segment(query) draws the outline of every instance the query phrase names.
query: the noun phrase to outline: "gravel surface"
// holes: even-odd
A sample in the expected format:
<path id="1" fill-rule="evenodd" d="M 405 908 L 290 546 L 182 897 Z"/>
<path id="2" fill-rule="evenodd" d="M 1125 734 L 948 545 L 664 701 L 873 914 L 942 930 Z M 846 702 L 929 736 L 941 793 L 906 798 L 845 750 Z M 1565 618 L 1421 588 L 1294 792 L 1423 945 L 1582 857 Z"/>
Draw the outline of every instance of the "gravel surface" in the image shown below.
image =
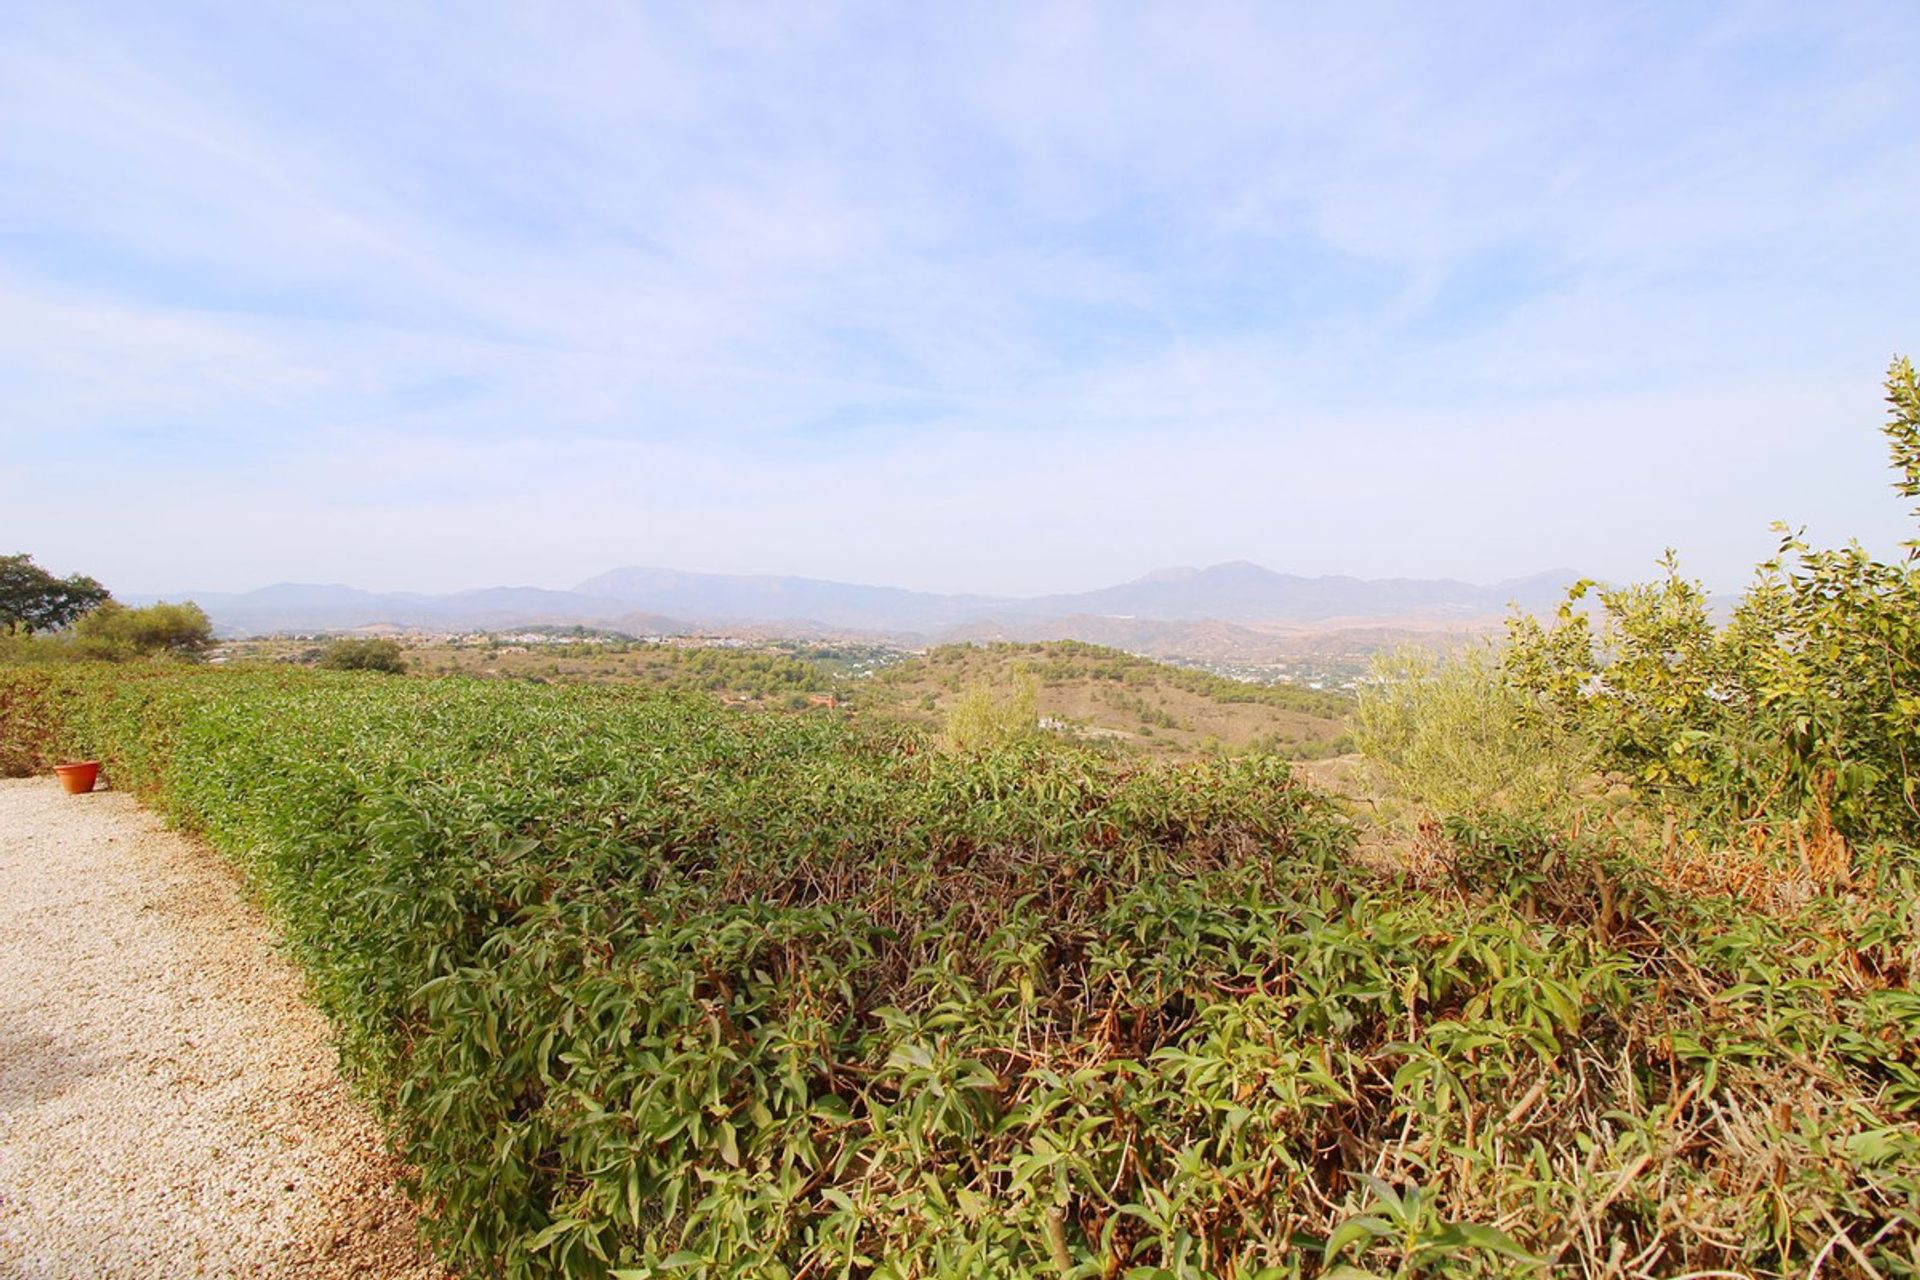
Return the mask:
<path id="1" fill-rule="evenodd" d="M 397 1170 L 372 1119 L 342 1086 L 324 1019 L 304 1000 L 298 971 L 273 949 L 273 933 L 217 854 L 169 830 L 122 793 L 67 796 L 50 780 L 0 781 L 0 1277 L 442 1277 L 414 1243 L 415 1212 L 395 1184 Z"/>

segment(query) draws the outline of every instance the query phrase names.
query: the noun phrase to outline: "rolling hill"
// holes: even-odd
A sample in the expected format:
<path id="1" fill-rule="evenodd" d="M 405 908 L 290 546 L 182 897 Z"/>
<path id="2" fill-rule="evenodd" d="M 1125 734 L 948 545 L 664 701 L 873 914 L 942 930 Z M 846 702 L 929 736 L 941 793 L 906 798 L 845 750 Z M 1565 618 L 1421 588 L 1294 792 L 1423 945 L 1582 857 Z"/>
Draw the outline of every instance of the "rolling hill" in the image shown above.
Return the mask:
<path id="1" fill-rule="evenodd" d="M 942 646 L 874 674 L 861 696 L 864 703 L 905 718 L 939 722 L 957 698 L 976 685 L 1003 691 L 1031 680 L 1038 713 L 1049 726 L 1070 736 L 1113 741 L 1161 755 L 1185 757 L 1260 748 L 1297 759 L 1316 759 L 1350 750 L 1346 718 L 1352 702 L 1346 695 L 1291 686 L 1250 684 L 1146 659 L 1102 646 L 1069 642 Z"/>

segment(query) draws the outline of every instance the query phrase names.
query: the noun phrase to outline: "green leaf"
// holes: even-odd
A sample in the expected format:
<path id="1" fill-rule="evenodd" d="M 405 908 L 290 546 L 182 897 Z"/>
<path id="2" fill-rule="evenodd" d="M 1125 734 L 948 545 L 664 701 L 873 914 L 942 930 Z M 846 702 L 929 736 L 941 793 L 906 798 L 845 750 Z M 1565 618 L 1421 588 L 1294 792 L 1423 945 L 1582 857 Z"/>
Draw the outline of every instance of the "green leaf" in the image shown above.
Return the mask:
<path id="1" fill-rule="evenodd" d="M 1344 1221 L 1329 1235 L 1323 1250 L 1323 1257 L 1331 1258 L 1351 1244 L 1366 1240 L 1371 1240 L 1396 1234 L 1396 1228 L 1384 1219 L 1372 1216 L 1358 1216 Z"/>
<path id="2" fill-rule="evenodd" d="M 689 1250 L 680 1250 L 662 1260 L 662 1266 L 669 1269 L 681 1269 L 691 1267 L 714 1265 L 712 1260 L 705 1255 Z"/>
<path id="3" fill-rule="evenodd" d="M 1529 1252 L 1505 1233 L 1490 1226 L 1474 1223 L 1455 1223 L 1450 1228 L 1467 1244 L 1478 1251 L 1492 1253 L 1532 1265 L 1545 1266 L 1547 1260 Z"/>
<path id="4" fill-rule="evenodd" d="M 536 1253 L 545 1250 L 561 1237 L 580 1228 L 583 1224 L 582 1220 L 574 1218 L 562 1218 L 554 1222 L 527 1241 L 524 1247 L 527 1252 Z"/>

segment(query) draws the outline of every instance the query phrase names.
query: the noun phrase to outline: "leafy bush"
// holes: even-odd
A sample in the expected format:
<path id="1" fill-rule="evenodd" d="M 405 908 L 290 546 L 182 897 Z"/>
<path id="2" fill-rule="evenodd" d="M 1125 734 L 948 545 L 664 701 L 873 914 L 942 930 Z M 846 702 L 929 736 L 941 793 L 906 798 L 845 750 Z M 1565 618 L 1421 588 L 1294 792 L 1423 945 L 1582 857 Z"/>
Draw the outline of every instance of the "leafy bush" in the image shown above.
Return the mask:
<path id="1" fill-rule="evenodd" d="M 63 662 L 118 661 L 157 657 L 199 661 L 214 644 L 211 624 L 206 614 L 194 603 L 163 603 L 132 609 L 109 598 L 77 619 L 70 629 L 32 634 L 0 635 L 0 660 L 23 662 Z"/>
<path id="2" fill-rule="evenodd" d="M 164 655 L 197 660 L 214 644 L 211 623 L 205 612 L 192 602 L 162 603 L 131 609 L 110 600 L 78 619 L 73 630 L 79 652 L 88 657 L 112 657 Z"/>
<path id="3" fill-rule="evenodd" d="M 1564 819 L 1577 806 L 1595 765 L 1582 740 L 1539 713 L 1529 698 L 1501 678 L 1500 655 L 1485 646 L 1464 647 L 1444 656 L 1411 645 L 1375 658 L 1371 681 L 1358 693 L 1354 739 L 1389 806 L 1388 819 L 1397 822 L 1509 810 Z"/>
<path id="4" fill-rule="evenodd" d="M 312 671 L 49 667 L 0 670 L 0 757 L 82 749 L 244 866 L 282 922 L 354 1069 L 414 1167 L 439 1247 L 476 1276 L 1309 1277 L 1346 1264 L 1381 1274 L 1498 1275 L 1550 1258 L 1557 1274 L 1845 1274 L 1857 1249 L 1888 1277 L 1920 1272 L 1920 872 L 1906 849 L 1864 855 L 1852 886 L 1771 915 L 1714 895 L 1677 894 L 1620 851 L 1522 822 L 1454 822 L 1458 881 L 1444 891 L 1366 873 L 1347 859 L 1344 824 L 1270 759 L 1178 766 L 1120 763 L 1051 743 L 943 753 L 912 732 L 829 717 L 738 716 L 705 696 L 451 680 L 376 682 Z"/>
<path id="5" fill-rule="evenodd" d="M 1016 680 L 1009 688 L 999 689 L 982 682 L 972 683 L 951 703 L 946 716 L 944 743 L 952 749 L 964 752 L 986 751 L 1036 739 L 1039 735 L 1035 682 L 1030 675 Z"/>
<path id="6" fill-rule="evenodd" d="M 1847 840 L 1920 839 L 1920 540 L 1909 541 L 1903 563 L 1881 563 L 1856 544 L 1840 550 L 1816 550 L 1789 532 L 1776 559 L 1763 566 L 1726 627 L 1712 625 L 1704 590 L 1682 577 L 1670 552 L 1660 583 L 1614 588 L 1578 585 L 1552 625 L 1521 617 L 1512 624 L 1505 668 L 1507 682 L 1564 731 L 1589 743 L 1601 766 L 1712 830 L 1791 828 L 1800 841 L 1832 829 Z M 1887 436 L 1901 495 L 1920 498 L 1920 393 L 1911 364 L 1903 358 L 1889 370 Z M 1578 607 L 1590 593 L 1597 597 L 1598 634 L 1591 614 Z"/>
<path id="7" fill-rule="evenodd" d="M 317 666 L 332 670 L 362 670 L 398 674 L 406 671 L 406 662 L 400 645 L 395 640 L 378 638 L 340 638 L 329 642 L 319 656 Z"/>

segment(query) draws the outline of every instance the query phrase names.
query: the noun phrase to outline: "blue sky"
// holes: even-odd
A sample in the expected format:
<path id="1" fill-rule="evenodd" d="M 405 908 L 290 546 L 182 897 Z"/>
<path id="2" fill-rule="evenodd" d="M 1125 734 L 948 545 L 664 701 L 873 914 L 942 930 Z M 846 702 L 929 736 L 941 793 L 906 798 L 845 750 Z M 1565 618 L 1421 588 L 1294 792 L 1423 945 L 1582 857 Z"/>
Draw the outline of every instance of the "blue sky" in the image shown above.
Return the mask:
<path id="1" fill-rule="evenodd" d="M 125 4 L 28 0 L 0 32 L 0 544 L 128 590 L 241 589 L 283 579 L 436 590 L 508 582 L 559 586 L 626 562 L 1009 593 L 1090 587 L 1167 565 L 1249 558 L 1281 570 L 1499 579 L 1564 564 L 1611 577 L 1643 575 L 1666 544 L 1715 586 L 1737 586 L 1781 517 L 1887 548 L 1908 534 L 1904 505 L 1886 490 L 1879 381 L 1893 352 L 1919 353 L 1920 7 L 1890 4 L 1138 5 Z"/>

